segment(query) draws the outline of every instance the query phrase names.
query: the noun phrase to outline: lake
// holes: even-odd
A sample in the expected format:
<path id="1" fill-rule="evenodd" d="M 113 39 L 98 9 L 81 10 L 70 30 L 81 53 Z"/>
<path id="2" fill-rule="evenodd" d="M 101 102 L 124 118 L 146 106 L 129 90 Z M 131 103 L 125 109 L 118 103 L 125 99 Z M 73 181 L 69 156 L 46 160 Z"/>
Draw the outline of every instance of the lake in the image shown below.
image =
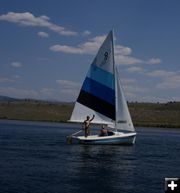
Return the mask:
<path id="1" fill-rule="evenodd" d="M 180 177 L 180 129 L 139 128 L 137 128 L 137 134 L 136 143 L 134 146 L 88 145 L 68 145 L 66 142 L 66 136 L 78 130 L 77 126 L 73 126 L 69 124 L 32 122 L 0 120 L 0 193 L 122 193 L 164 193 L 164 177 Z"/>

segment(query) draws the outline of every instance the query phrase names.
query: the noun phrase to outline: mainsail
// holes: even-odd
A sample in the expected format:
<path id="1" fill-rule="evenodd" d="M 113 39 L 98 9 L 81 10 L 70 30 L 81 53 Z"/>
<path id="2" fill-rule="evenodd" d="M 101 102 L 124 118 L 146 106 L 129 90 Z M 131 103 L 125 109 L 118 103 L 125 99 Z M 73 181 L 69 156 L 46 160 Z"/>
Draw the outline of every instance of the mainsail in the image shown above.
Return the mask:
<path id="1" fill-rule="evenodd" d="M 116 113 L 115 108 L 115 88 L 114 65 L 113 34 L 111 30 L 104 42 L 100 48 L 94 60 L 91 65 L 86 77 L 84 81 L 75 105 L 73 112 L 71 116 L 70 121 L 75 122 L 83 122 L 87 115 L 92 116 L 94 113 L 95 117 L 93 123 L 105 124 L 109 124 L 115 122 Z"/>
<path id="2" fill-rule="evenodd" d="M 117 69 L 115 68 L 114 59 L 113 31 L 111 31 L 106 38 L 104 42 L 100 48 L 94 60 L 91 65 L 84 81 L 78 97 L 73 111 L 70 120 L 72 122 L 83 122 L 87 115 L 90 116 L 95 115 L 95 120 L 94 118 L 93 123 L 102 124 L 106 124 L 113 128 L 118 129 L 130 131 L 134 131 L 134 128 L 123 92 L 120 82 Z"/>

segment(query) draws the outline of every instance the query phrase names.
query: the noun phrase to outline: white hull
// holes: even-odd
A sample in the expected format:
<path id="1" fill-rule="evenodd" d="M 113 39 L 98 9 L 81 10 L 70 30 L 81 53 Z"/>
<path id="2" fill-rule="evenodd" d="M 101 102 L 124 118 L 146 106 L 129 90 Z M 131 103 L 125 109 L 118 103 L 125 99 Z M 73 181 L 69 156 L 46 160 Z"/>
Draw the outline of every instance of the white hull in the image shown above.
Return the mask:
<path id="1" fill-rule="evenodd" d="M 136 133 L 134 132 L 129 133 L 117 132 L 113 132 L 113 135 L 108 136 L 104 136 L 92 135 L 87 137 L 83 136 L 71 136 L 73 137 L 69 138 L 68 139 L 72 140 L 68 142 L 75 143 L 86 144 L 90 145 L 99 144 L 119 145 L 133 145 L 135 143 Z"/>

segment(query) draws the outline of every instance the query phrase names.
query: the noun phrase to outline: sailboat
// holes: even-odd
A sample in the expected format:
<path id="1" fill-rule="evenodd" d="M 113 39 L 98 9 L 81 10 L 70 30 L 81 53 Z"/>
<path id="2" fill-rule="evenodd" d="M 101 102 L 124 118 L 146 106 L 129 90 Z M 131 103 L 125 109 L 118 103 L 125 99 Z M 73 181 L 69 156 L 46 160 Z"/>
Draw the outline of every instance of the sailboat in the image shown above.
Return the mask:
<path id="1" fill-rule="evenodd" d="M 114 53 L 114 48 L 113 31 L 110 31 L 100 48 L 89 69 L 82 86 L 78 97 L 76 101 L 70 120 L 70 122 L 83 123 L 87 115 L 90 116 L 95 115 L 95 117 L 91 124 L 102 125 L 106 125 L 110 131 L 110 135 L 105 136 L 95 135 L 90 135 L 85 137 L 84 135 L 77 135 L 80 133 L 78 132 L 67 137 L 71 143 L 90 144 L 115 144 L 119 145 L 128 144 L 134 144 L 135 142 L 136 134 L 129 111 L 119 77 L 118 70 L 115 64 Z"/>

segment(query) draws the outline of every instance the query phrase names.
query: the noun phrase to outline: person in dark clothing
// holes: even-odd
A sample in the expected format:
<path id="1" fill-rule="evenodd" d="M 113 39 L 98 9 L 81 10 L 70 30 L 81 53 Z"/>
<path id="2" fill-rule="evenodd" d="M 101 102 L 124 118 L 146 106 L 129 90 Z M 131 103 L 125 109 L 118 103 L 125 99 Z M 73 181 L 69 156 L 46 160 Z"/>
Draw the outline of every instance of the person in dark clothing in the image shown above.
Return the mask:
<path id="1" fill-rule="evenodd" d="M 102 127 L 100 131 L 100 136 L 108 136 L 108 131 L 103 124 Z"/>
<path id="2" fill-rule="evenodd" d="M 85 136 L 86 138 L 89 134 L 90 136 L 90 124 L 93 119 L 94 119 L 95 115 L 92 115 L 94 116 L 90 119 L 89 115 L 88 117 L 87 115 L 86 120 L 84 120 L 83 125 L 85 132 Z"/>

